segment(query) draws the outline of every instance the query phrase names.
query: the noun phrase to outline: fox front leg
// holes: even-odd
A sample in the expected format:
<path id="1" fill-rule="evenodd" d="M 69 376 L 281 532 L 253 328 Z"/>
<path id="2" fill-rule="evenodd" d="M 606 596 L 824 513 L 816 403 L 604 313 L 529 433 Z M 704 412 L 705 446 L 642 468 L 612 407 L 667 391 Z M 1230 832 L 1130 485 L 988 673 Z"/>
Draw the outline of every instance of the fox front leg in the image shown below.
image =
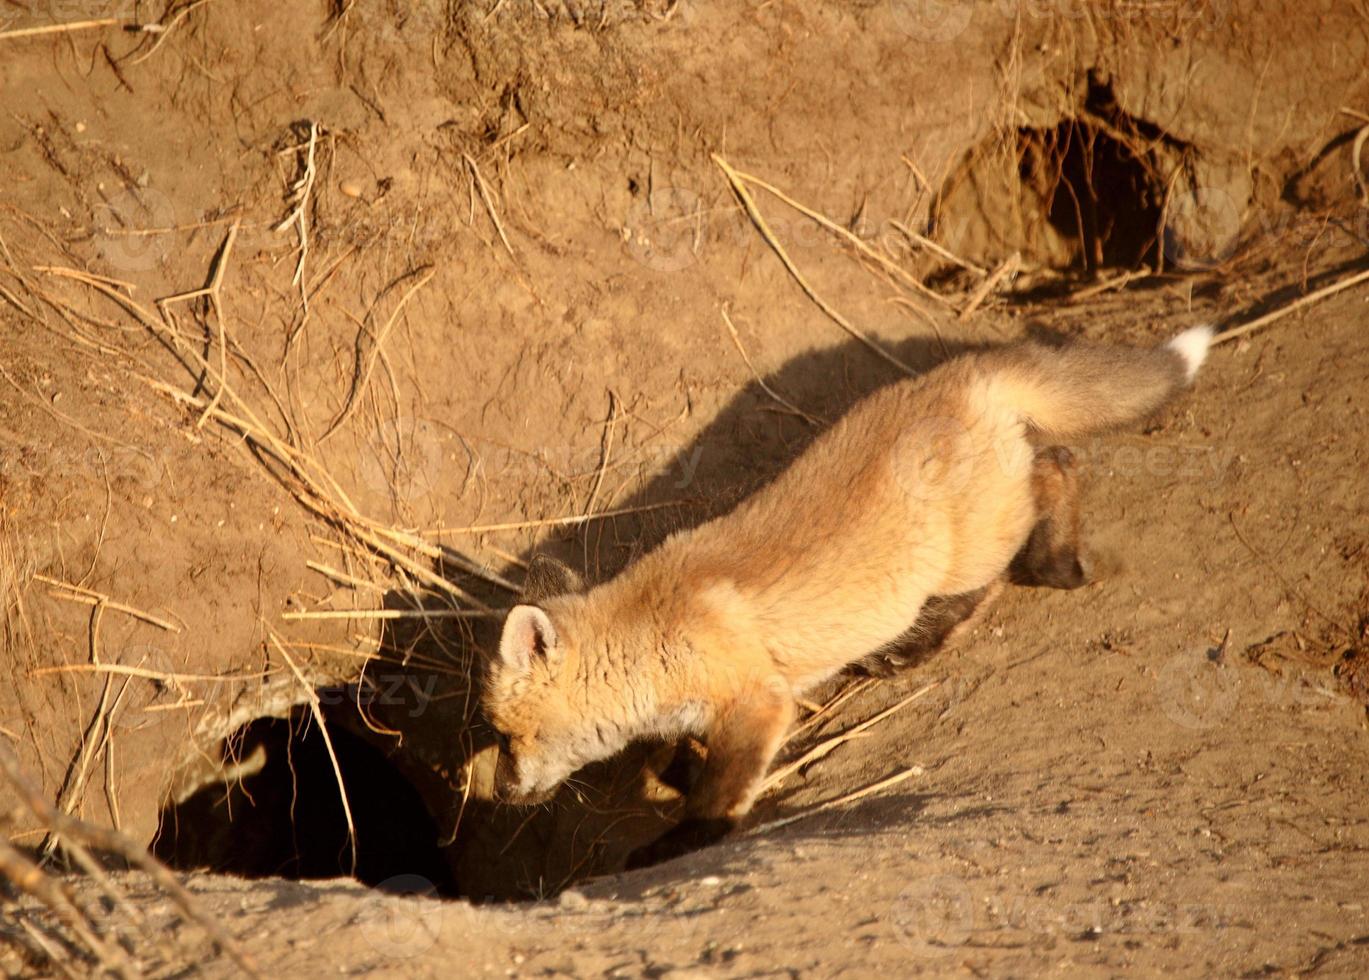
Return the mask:
<path id="1" fill-rule="evenodd" d="M 683 821 L 651 843 L 629 854 L 627 869 L 646 867 L 713 844 L 729 833 L 750 809 L 760 791 L 763 779 L 782 743 L 795 714 L 792 693 L 780 678 L 773 678 L 743 692 L 717 711 L 707 734 L 707 758 L 702 773 L 688 796 Z"/>

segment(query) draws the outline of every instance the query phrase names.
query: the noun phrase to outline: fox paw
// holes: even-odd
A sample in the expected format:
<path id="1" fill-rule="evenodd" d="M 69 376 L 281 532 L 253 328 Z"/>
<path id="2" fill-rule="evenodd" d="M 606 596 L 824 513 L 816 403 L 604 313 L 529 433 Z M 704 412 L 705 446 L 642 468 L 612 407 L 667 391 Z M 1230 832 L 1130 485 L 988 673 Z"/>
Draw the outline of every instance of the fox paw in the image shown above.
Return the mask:
<path id="1" fill-rule="evenodd" d="M 664 862 L 713 844 L 725 837 L 734 828 L 734 821 L 724 818 L 688 818 L 652 842 L 631 852 L 627 860 L 626 870 L 635 870 Z"/>

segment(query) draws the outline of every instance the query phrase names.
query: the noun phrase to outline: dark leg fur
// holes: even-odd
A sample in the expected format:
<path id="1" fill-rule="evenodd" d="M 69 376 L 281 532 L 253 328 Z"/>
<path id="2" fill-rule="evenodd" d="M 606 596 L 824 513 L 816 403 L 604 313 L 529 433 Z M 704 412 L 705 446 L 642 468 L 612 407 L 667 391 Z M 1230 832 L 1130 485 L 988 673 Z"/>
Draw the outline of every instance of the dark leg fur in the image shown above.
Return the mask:
<path id="1" fill-rule="evenodd" d="M 952 596 L 933 596 L 924 604 L 914 625 L 893 643 L 884 649 L 863 659 L 851 667 L 852 672 L 879 678 L 888 678 L 922 663 L 945 644 L 957 630 L 969 621 L 980 609 L 994 586 L 987 586 L 968 593 Z"/>
<path id="2" fill-rule="evenodd" d="M 686 738 L 675 746 L 670 762 L 660 772 L 657 777 L 664 784 L 686 798 L 701 772 L 705 761 L 705 754 L 692 738 Z"/>
<path id="3" fill-rule="evenodd" d="M 1088 583 L 1088 576 L 1080 557 L 1080 523 L 1078 474 L 1072 453 L 1064 447 L 1047 447 L 1037 452 L 1033 470 L 1033 492 L 1037 507 L 1038 519 L 1027 541 L 1015 557 L 1009 569 L 1009 577 L 1016 584 L 1064 589 L 1074 589 Z"/>

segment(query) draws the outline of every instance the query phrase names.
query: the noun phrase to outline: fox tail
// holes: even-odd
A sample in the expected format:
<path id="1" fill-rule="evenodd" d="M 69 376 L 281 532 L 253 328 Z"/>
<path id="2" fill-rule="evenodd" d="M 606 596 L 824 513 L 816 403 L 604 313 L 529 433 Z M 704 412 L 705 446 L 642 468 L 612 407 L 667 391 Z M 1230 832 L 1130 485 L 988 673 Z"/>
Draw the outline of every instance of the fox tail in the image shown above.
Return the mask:
<path id="1" fill-rule="evenodd" d="M 995 396 L 1013 406 L 1030 427 L 1049 437 L 1064 439 L 1110 430 L 1146 417 L 1189 385 L 1206 358 L 1213 336 L 1212 327 L 1204 325 L 1188 329 L 1158 347 L 1144 348 L 1074 344 L 1056 350 L 1033 344 L 1003 349 L 996 360 L 990 384 Z"/>

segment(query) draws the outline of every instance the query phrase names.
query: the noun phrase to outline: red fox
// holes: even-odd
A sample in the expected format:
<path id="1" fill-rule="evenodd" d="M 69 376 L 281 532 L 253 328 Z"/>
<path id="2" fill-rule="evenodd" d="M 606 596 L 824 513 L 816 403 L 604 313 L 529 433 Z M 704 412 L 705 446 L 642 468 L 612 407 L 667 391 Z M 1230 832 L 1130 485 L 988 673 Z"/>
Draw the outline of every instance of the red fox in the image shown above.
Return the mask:
<path id="1" fill-rule="evenodd" d="M 635 738 L 700 736 L 707 746 L 707 760 L 686 801 L 684 821 L 629 858 L 629 867 L 655 863 L 715 842 L 746 815 L 795 714 L 795 700 L 821 681 L 898 643 L 932 597 L 971 596 L 1000 582 L 1040 525 L 1041 468 L 1032 437 L 1068 438 L 1112 429 L 1147 416 L 1192 381 L 1206 356 L 1213 332 L 1196 326 L 1157 348 L 1141 349 L 1076 344 L 1057 349 L 1024 343 L 964 355 L 869 395 L 815 441 L 774 481 L 722 517 L 672 536 L 616 577 L 595 587 L 511 609 L 482 690 L 482 709 L 502 744 L 495 779 L 498 798 L 521 804 L 543 801 L 578 768 L 617 753 Z"/>

